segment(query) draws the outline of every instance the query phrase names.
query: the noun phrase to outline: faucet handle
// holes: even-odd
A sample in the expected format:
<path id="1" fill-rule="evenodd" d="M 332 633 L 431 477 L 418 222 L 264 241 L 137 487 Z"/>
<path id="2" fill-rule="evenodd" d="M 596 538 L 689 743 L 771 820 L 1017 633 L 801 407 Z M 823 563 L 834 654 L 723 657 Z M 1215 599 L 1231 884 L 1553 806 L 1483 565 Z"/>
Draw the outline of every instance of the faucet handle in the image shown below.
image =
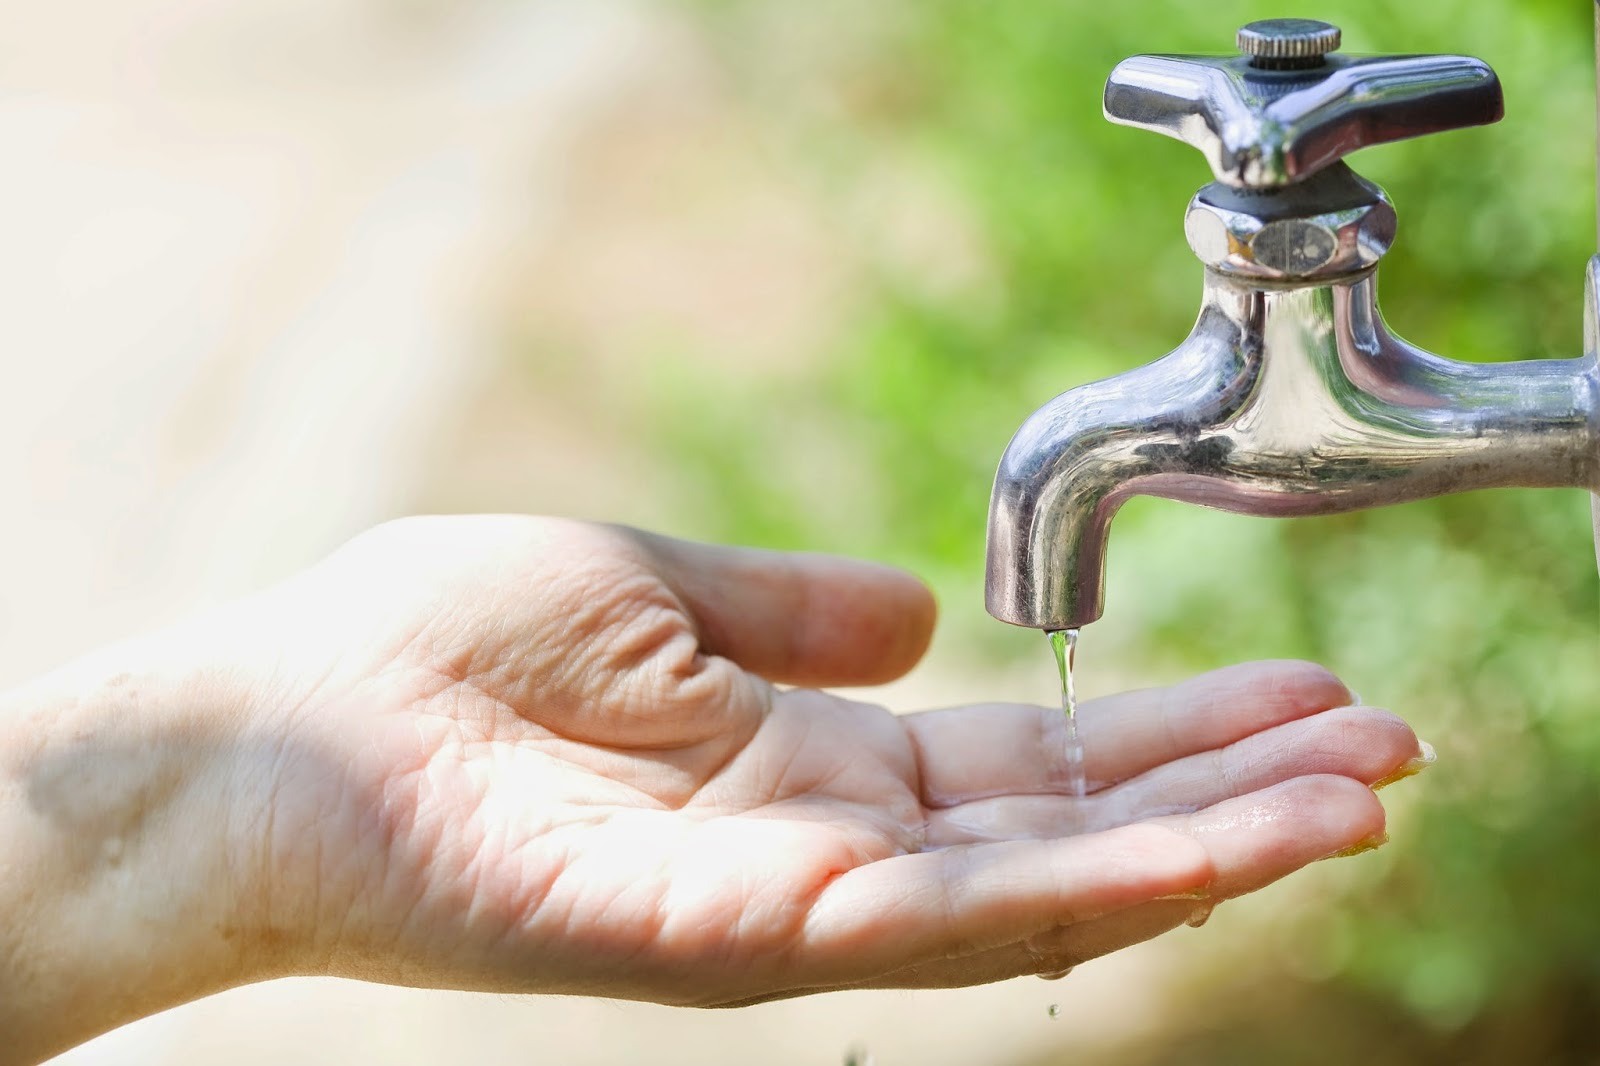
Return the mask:
<path id="1" fill-rule="evenodd" d="M 1234 56 L 1139 55 L 1123 61 L 1112 72 L 1105 88 L 1104 111 L 1109 121 L 1157 132 L 1189 143 L 1204 154 L 1218 181 L 1240 188 L 1273 189 L 1300 182 L 1360 148 L 1451 129 L 1493 123 L 1504 115 L 1499 79 L 1485 62 L 1465 55 L 1427 55 L 1346 57 L 1333 55 L 1341 40 L 1338 28 L 1303 18 L 1254 22 L 1240 29 L 1236 41 L 1243 54 Z"/>

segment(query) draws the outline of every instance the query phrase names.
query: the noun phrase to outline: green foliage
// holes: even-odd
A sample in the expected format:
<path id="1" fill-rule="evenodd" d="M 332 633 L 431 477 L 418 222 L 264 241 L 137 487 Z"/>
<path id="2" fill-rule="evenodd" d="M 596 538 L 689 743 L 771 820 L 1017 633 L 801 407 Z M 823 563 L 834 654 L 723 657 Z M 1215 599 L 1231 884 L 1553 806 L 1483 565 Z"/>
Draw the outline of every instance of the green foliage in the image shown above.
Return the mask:
<path id="1" fill-rule="evenodd" d="M 777 383 L 677 378 L 662 389 L 720 396 L 716 414 L 662 403 L 661 439 L 714 474 L 725 508 L 713 532 L 739 540 L 851 550 L 905 562 L 934 576 L 954 617 L 980 647 L 1022 649 L 1046 666 L 1043 646 L 1004 643 L 978 607 L 987 496 L 995 459 L 1020 420 L 1054 392 L 1155 359 L 1185 335 L 1198 302 L 1199 270 L 1181 239 L 1181 208 L 1208 174 L 1187 146 L 1104 123 L 1098 106 L 1103 77 L 1120 58 L 1141 51 L 1226 51 L 1236 24 L 1284 12 L 1260 2 L 949 0 L 862 5 L 835 0 L 775 19 L 776 0 L 701 4 L 773 153 L 836 208 L 839 228 L 857 232 L 867 285 L 836 348 L 816 374 Z M 1600 992 L 1600 656 L 1588 504 L 1578 493 L 1500 491 L 1333 519 L 1280 522 L 1225 516 L 1157 501 L 1136 501 L 1116 520 L 1104 652 L 1162 674 L 1257 656 L 1303 656 L 1329 662 L 1372 699 L 1404 711 L 1442 750 L 1388 868 L 1315 926 L 1342 930 L 1341 977 L 1441 1028 L 1465 1026 L 1514 992 L 1560 976 Z M 1578 353 L 1582 270 L 1594 247 L 1593 71 L 1588 7 L 1564 1 L 1383 5 L 1327 0 L 1315 14 L 1343 25 L 1347 51 L 1458 51 L 1484 56 L 1502 75 L 1508 103 L 1505 123 L 1360 153 L 1353 166 L 1389 189 L 1401 216 L 1399 241 L 1383 268 L 1389 322 L 1412 340 L 1456 358 L 1488 360 Z M 879 254 L 873 207 L 855 199 L 857 185 L 886 170 L 940 189 L 976 263 L 953 283 L 929 284 L 948 263 Z M 817 488 L 786 475 L 785 449 L 826 435 L 847 459 L 820 490 L 849 506 L 816 507 Z"/>

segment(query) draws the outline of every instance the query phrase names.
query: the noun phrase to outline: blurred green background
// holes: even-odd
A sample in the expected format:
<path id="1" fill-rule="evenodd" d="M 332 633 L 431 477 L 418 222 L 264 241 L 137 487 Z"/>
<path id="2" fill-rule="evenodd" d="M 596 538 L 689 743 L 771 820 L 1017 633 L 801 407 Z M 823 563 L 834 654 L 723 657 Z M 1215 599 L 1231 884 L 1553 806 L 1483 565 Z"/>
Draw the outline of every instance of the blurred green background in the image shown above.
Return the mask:
<path id="1" fill-rule="evenodd" d="M 1387 189 L 1400 210 L 1400 237 L 1382 270 L 1388 322 L 1408 339 L 1455 358 L 1487 361 L 1579 352 L 1581 271 L 1595 244 L 1592 11 L 1574 0 L 1409 5 L 1331 2 L 1302 10 L 1261 3 L 1134 0 L 1113 4 L 987 0 L 890 3 L 707 1 L 698 10 L 762 129 L 762 149 L 824 197 L 868 268 L 824 357 L 801 374 L 742 375 L 669 361 L 644 412 L 653 436 L 683 461 L 712 472 L 716 505 L 696 519 L 696 532 L 719 539 L 864 553 L 909 565 L 935 580 L 962 650 L 979 662 L 1046 661 L 1041 640 L 988 621 L 979 610 L 985 511 L 995 459 L 1022 418 L 1057 391 L 1155 359 L 1185 335 L 1197 308 L 1200 270 L 1181 238 L 1181 209 L 1208 172 L 1191 148 L 1103 122 L 1098 99 L 1106 72 L 1129 53 L 1228 50 L 1235 26 L 1262 16 L 1309 15 L 1340 23 L 1349 52 L 1464 52 L 1488 59 L 1504 82 L 1508 118 L 1500 125 L 1371 150 L 1351 162 Z M 1493 492 L 1331 519 L 1270 522 L 1136 500 L 1114 524 L 1106 617 L 1083 636 L 1083 670 L 1166 677 L 1251 657 L 1306 657 L 1330 664 L 1371 701 L 1401 710 L 1442 757 L 1396 823 L 1397 841 L 1339 888 L 1256 931 L 1261 950 L 1232 953 L 1192 998 L 1192 1016 L 1119 1062 L 1423 1062 L 1595 1061 L 1600 1035 L 1600 643 L 1588 500 L 1575 492 Z M 900 196 L 934 202 L 939 220 L 908 240 L 894 229 Z M 810 441 L 827 438 L 833 462 L 819 475 Z"/>
<path id="2" fill-rule="evenodd" d="M 882 697 L 899 709 L 985 698 L 1050 698 L 1054 667 L 1040 635 L 997 624 L 982 611 L 983 538 L 992 471 L 1014 428 L 1054 393 L 1153 360 L 1183 339 L 1199 306 L 1200 272 L 1182 237 L 1182 208 L 1209 172 L 1186 145 L 1102 121 L 1100 87 L 1114 63 L 1135 52 L 1228 51 L 1239 23 L 1294 14 L 1339 22 L 1349 51 L 1466 52 L 1489 59 L 1505 82 L 1504 123 L 1361 152 L 1351 162 L 1392 194 L 1401 228 L 1381 273 L 1389 323 L 1407 339 L 1461 360 L 1577 354 L 1583 268 L 1595 245 L 1591 9 L 1577 0 L 1414 4 L 1022 0 L 64 0 L 7 8 L 0 123 L 9 136 L 4 335 L 11 405 L 1 422 L 0 673 L 18 682 L 81 651 L 280 580 L 381 519 L 421 510 L 571 513 L 704 538 L 873 556 L 912 567 L 937 585 L 944 619 L 929 662 Z M 472 996 L 321 981 L 272 981 L 171 1012 L 74 1052 L 71 1064 L 515 1063 L 810 1066 L 862 1043 L 881 1066 L 1054 1066 L 1072 1063 L 1600 1062 L 1600 600 L 1586 499 L 1573 492 L 1499 492 L 1337 518 L 1274 522 L 1137 499 L 1113 525 L 1106 614 L 1081 639 L 1082 691 L 1160 683 L 1245 658 L 1299 656 L 1326 662 L 1372 702 L 1403 712 L 1441 754 L 1426 776 L 1384 792 L 1394 842 L 1376 853 L 1317 865 L 1188 929 L 1084 967 L 1066 981 L 912 993 L 843 993 L 714 1014 L 590 1000 Z"/>

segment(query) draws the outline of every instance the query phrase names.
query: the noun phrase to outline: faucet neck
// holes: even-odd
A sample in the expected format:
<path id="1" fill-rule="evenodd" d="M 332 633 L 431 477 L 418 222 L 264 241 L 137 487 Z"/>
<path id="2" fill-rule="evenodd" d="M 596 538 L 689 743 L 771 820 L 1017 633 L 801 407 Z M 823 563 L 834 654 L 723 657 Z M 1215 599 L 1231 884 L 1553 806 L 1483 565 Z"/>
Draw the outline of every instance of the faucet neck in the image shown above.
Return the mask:
<path id="1" fill-rule="evenodd" d="M 1600 306 L 1599 256 L 1589 265 L 1587 354 L 1576 359 L 1484 364 L 1455 362 L 1416 348 L 1387 332 L 1377 311 L 1375 271 L 1324 283 L 1275 286 L 1213 270 L 1208 272 L 1202 311 L 1191 335 L 1168 356 L 1119 376 L 1081 386 L 1051 400 L 1024 423 L 1001 458 L 991 505 L 987 589 L 989 611 L 1002 620 L 1039 629 L 1071 629 L 1098 619 L 1104 603 L 1104 564 L 1110 523 L 1118 507 L 1132 495 L 1153 495 L 1249 514 L 1279 516 L 1329 514 L 1491 487 L 1581 487 L 1600 493 L 1600 369 L 1595 308 Z"/>
<path id="2" fill-rule="evenodd" d="M 1600 365 L 1596 358 L 1592 324 L 1586 354 L 1577 358 L 1485 363 L 1456 361 L 1413 346 L 1389 331 L 1378 308 L 1376 268 L 1352 277 L 1318 284 L 1270 286 L 1215 270 L 1207 271 L 1200 323 L 1173 358 L 1197 358 L 1244 384 L 1238 404 L 1217 418 L 1250 435 L 1256 446 L 1309 456 L 1342 450 L 1357 454 L 1370 445 L 1387 456 L 1397 449 L 1426 445 L 1430 461 L 1445 462 L 1492 448 L 1492 475 L 1484 484 L 1587 487 L 1600 492 Z M 1600 285 L 1600 256 L 1589 267 L 1587 320 L 1592 323 Z M 1471 463 L 1464 462 L 1439 491 L 1455 492 L 1470 486 Z"/>

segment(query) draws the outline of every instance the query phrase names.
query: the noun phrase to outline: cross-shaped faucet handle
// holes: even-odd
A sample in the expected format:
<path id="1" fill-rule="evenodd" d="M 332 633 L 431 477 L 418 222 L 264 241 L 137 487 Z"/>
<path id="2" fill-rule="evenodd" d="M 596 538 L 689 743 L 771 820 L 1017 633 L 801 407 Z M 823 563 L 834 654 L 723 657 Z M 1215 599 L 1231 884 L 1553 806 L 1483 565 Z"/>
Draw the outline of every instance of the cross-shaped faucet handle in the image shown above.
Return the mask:
<path id="1" fill-rule="evenodd" d="M 1446 130 L 1496 122 L 1504 115 L 1500 83 L 1491 68 L 1479 59 L 1456 55 L 1338 57 L 1339 29 L 1328 24 L 1295 18 L 1251 23 L 1236 38 L 1242 54 L 1234 56 L 1143 55 L 1124 60 L 1112 72 L 1105 88 L 1104 115 L 1113 122 L 1158 132 L 1189 143 L 1204 154 L 1218 181 L 1240 188 L 1273 189 L 1299 182 L 1360 148 Z"/>

